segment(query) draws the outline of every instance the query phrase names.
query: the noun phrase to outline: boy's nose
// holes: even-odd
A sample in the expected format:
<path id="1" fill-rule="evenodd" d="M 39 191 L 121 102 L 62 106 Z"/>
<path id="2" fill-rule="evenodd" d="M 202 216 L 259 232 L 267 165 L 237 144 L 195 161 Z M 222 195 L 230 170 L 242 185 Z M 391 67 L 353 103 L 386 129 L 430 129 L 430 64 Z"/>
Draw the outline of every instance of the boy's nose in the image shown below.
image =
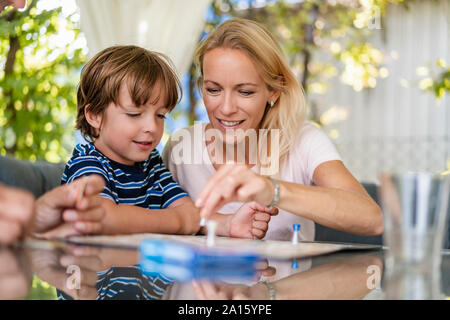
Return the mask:
<path id="1" fill-rule="evenodd" d="M 143 119 L 142 128 L 144 132 L 150 132 L 150 133 L 155 131 L 157 126 L 156 119 L 155 121 L 154 117 L 148 116 L 150 117 L 145 117 L 145 119 Z"/>

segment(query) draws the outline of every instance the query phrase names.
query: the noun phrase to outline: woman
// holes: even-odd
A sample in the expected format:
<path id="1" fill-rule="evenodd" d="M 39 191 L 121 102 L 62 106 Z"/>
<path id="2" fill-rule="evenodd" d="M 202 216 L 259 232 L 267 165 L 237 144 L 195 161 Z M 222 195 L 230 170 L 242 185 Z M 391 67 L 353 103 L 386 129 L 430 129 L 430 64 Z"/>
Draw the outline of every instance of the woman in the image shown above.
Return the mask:
<path id="1" fill-rule="evenodd" d="M 196 202 L 201 209 L 201 216 L 206 217 L 216 210 L 232 213 L 237 210 L 241 202 L 255 201 L 265 206 L 275 206 L 279 208 L 279 214 L 271 219 L 265 239 L 288 240 L 292 237 L 292 224 L 300 224 L 300 240 L 314 240 L 314 222 L 336 229 L 362 235 L 377 235 L 383 231 L 381 210 L 361 185 L 344 166 L 334 146 L 325 134 L 313 125 L 305 120 L 306 106 L 302 89 L 288 65 L 280 47 L 271 33 L 258 23 L 243 19 L 232 19 L 218 26 L 196 50 L 195 61 L 200 73 L 199 83 L 210 122 L 205 125 L 197 124 L 174 134 L 166 147 L 164 159 L 174 177 Z M 257 147 L 252 146 L 252 136 L 256 134 Z"/>

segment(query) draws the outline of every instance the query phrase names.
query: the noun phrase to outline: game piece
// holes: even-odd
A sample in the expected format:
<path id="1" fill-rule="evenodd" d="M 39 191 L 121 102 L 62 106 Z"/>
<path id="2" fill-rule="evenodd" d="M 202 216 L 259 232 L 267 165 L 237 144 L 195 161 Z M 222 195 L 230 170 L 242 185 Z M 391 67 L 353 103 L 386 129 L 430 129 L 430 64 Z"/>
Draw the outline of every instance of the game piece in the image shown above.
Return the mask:
<path id="1" fill-rule="evenodd" d="M 207 240 L 206 242 L 208 247 L 210 247 L 214 246 L 215 242 L 215 238 L 217 223 L 217 221 L 213 220 L 208 220 L 207 223 Z"/>
<path id="2" fill-rule="evenodd" d="M 213 280 L 236 279 L 245 279 L 249 280 L 255 277 L 257 273 L 257 266 L 261 258 L 255 254 L 244 252 L 238 252 L 231 248 L 222 250 L 200 247 L 189 244 L 166 240 L 150 239 L 143 240 L 139 247 L 140 258 L 139 267 L 144 274 L 152 277 L 157 276 L 161 273 L 173 279 L 184 281 L 188 281 L 194 279 L 208 279 Z"/>
<path id="3" fill-rule="evenodd" d="M 307 241 L 302 241 L 297 245 L 293 245 L 291 241 L 242 239 L 225 237 L 216 237 L 215 242 L 215 246 L 210 248 L 215 250 L 225 248 L 238 252 L 244 253 L 252 253 L 270 259 L 290 259 L 308 257 L 329 253 L 341 250 L 366 250 L 381 249 L 380 245 L 326 243 Z M 87 236 L 76 236 L 64 239 L 64 241 L 72 244 L 93 245 L 104 247 L 110 247 L 132 249 L 138 248 L 142 240 L 149 239 L 170 240 L 204 248 L 206 247 L 206 236 L 196 235 L 182 235 L 166 234 L 144 233 L 146 234 Z"/>
<path id="4" fill-rule="evenodd" d="M 200 221 L 199 225 L 202 227 L 204 227 L 206 224 L 206 218 L 201 218 Z"/>
<path id="5" fill-rule="evenodd" d="M 292 244 L 298 244 L 299 240 L 299 233 L 298 235 L 300 228 L 300 224 L 294 224 L 293 227 L 293 231 Z"/>

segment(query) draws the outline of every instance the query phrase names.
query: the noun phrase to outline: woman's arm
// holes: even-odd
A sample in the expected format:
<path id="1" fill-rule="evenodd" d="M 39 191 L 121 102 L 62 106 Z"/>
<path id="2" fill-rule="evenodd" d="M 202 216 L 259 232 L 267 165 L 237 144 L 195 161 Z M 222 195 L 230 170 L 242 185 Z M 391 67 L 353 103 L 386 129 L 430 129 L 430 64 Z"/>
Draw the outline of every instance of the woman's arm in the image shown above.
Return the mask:
<path id="1" fill-rule="evenodd" d="M 306 186 L 298 184 L 280 181 L 280 199 L 277 206 L 282 209 L 299 215 L 331 228 L 356 234 L 365 235 L 380 235 L 383 231 L 383 221 L 381 209 L 369 195 L 364 188 L 351 174 L 346 168 L 340 160 L 324 162 L 316 168 L 314 172 L 313 179 L 315 186 Z"/>
<path id="2" fill-rule="evenodd" d="M 313 180 L 316 186 L 309 186 L 283 181 L 278 181 L 280 188 L 280 198 L 276 206 L 281 209 L 306 218 L 329 227 L 344 231 L 362 235 L 373 235 L 383 233 L 382 213 L 379 207 L 370 197 L 358 181 L 350 174 L 341 161 L 329 161 L 321 164 L 314 171 Z M 274 197 L 274 186 L 270 179 L 257 174 L 243 165 L 228 164 L 221 167 L 213 177 L 212 176 L 198 196 L 196 205 L 202 208 L 200 214 L 202 218 L 207 216 L 226 203 L 236 201 L 255 201 L 265 206 L 270 205 Z"/>

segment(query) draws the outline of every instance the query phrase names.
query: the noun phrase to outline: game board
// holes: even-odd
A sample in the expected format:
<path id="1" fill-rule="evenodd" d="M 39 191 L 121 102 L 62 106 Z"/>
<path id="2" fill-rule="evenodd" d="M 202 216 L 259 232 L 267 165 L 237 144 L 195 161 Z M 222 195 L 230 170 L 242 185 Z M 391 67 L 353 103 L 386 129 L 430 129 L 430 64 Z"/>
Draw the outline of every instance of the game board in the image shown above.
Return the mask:
<path id="1" fill-rule="evenodd" d="M 200 236 L 177 235 L 159 234 L 133 234 L 135 235 L 111 236 L 97 236 L 75 237 L 64 240 L 70 243 L 84 245 L 92 245 L 124 248 L 137 249 L 142 240 L 147 239 L 155 239 L 179 242 L 195 246 L 209 250 L 220 250 L 232 252 L 247 253 L 256 254 L 264 258 L 283 259 L 289 259 L 307 257 L 330 253 L 341 250 L 352 249 L 375 249 L 379 246 L 363 245 L 355 245 L 335 243 L 307 242 L 300 242 L 297 244 L 293 244 L 289 241 L 260 240 L 242 239 L 223 237 L 216 237 L 215 244 L 213 248 L 206 247 L 206 236 Z"/>

